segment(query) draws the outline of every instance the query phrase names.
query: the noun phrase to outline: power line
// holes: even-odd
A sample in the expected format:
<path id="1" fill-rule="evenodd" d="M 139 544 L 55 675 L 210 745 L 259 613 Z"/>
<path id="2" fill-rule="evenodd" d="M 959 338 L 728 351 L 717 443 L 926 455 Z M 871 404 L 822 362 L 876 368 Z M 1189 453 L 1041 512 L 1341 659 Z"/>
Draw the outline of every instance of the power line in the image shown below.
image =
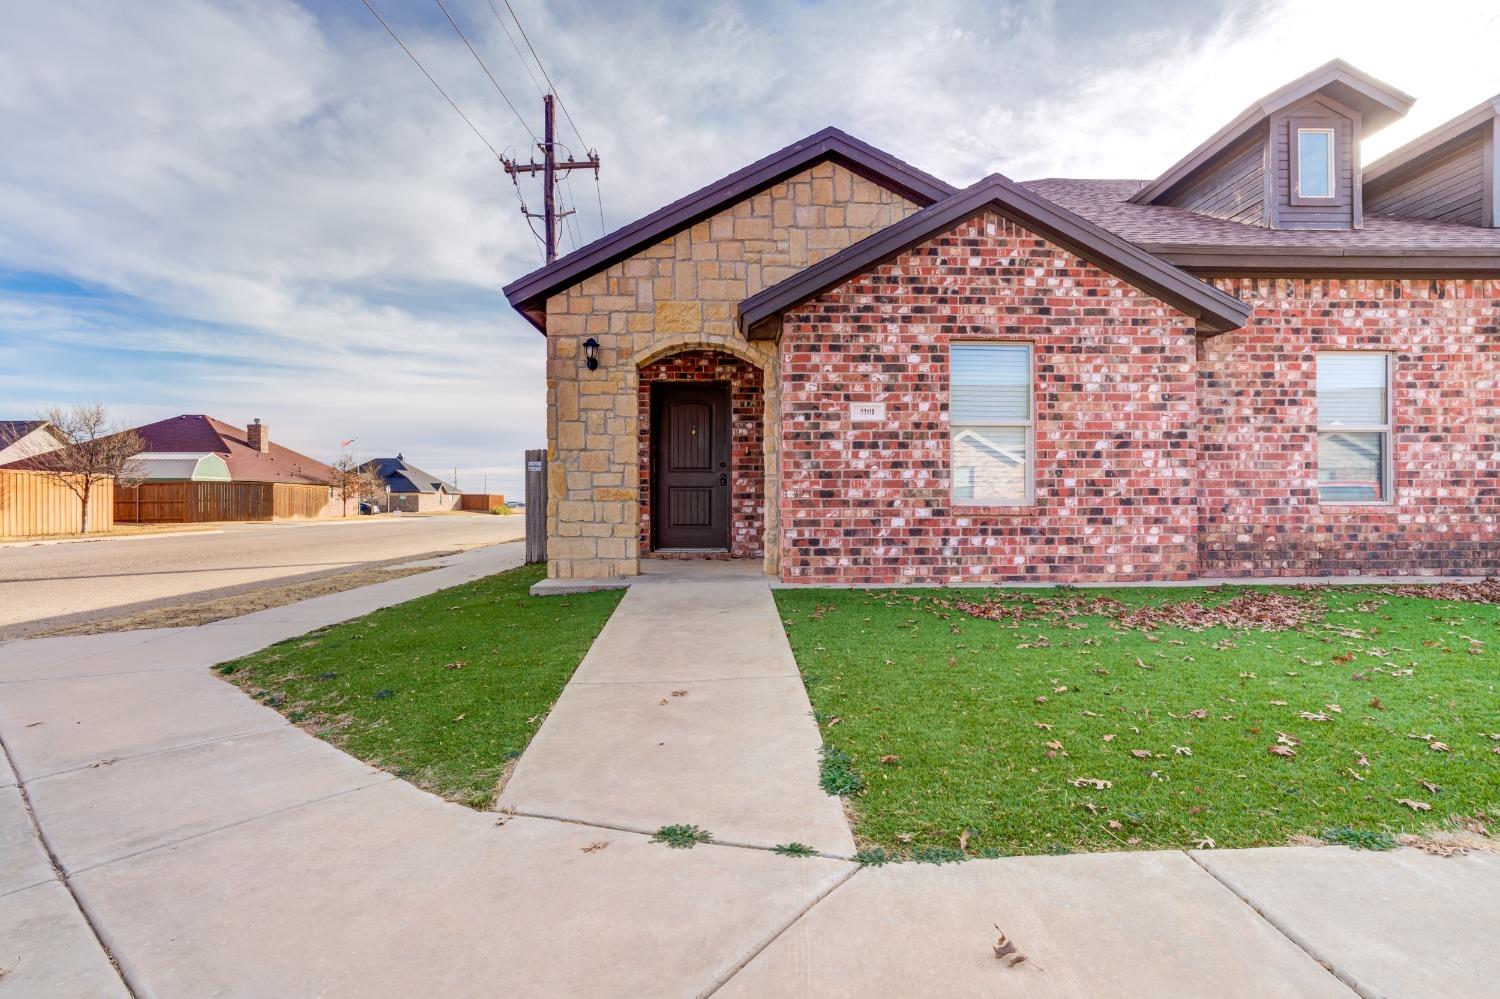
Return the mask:
<path id="1" fill-rule="evenodd" d="M 585 148 L 589 148 L 589 144 L 583 138 L 560 96 L 557 96 L 557 89 L 536 52 L 514 10 L 509 0 L 503 0 L 517 26 L 526 45 L 553 94 L 557 97 L 558 104 L 580 142 Z"/>
<path id="2" fill-rule="evenodd" d="M 401 40 L 372 4 L 367 0 L 361 0 L 364 4 L 377 19 L 394 40 L 411 59 L 454 110 L 502 164 L 507 163 L 505 159 L 479 130 L 442 87 L 438 83 L 406 45 Z"/>
<path id="3" fill-rule="evenodd" d="M 543 96 L 546 92 L 536 78 L 504 20 L 499 13 L 493 0 L 487 0 L 489 7 L 526 72 L 536 88 L 539 96 Z"/>
<path id="4" fill-rule="evenodd" d="M 525 132 L 535 140 L 537 132 L 529 127 L 519 112 L 500 86 L 493 75 L 466 36 L 448 11 L 441 0 L 434 0 L 485 73 L 502 99 L 513 113 Z"/>
<path id="5" fill-rule="evenodd" d="M 585 149 L 590 149 L 589 145 L 583 137 L 561 97 L 557 94 L 557 90 L 532 44 L 512 6 L 510 0 L 504 0 L 506 6 L 539 69 L 562 110 L 570 126 Z M 602 189 L 597 169 L 594 178 L 596 189 L 596 198 L 602 236 L 607 230 L 602 202 Z M 519 49 L 511 38 L 512 46 L 516 47 L 518 56 L 520 55 Z M 490 0 L 490 6 L 494 9 L 493 0 Z M 510 38 L 508 28 L 505 35 Z M 494 12 L 498 20 L 498 10 Z M 531 80 L 536 83 L 534 75 Z M 501 24 L 504 29 L 504 23 L 502 19 Z M 524 56 L 522 60 L 524 66 Z"/>

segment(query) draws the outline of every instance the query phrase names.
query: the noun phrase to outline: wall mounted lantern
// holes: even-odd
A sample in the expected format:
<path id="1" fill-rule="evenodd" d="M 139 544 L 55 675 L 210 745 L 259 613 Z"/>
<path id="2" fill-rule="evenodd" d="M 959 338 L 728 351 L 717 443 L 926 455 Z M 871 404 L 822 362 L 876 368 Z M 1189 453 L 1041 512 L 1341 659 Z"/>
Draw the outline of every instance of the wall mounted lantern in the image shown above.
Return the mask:
<path id="1" fill-rule="evenodd" d="M 589 337 L 582 345 L 585 351 L 586 365 L 589 371 L 597 370 L 599 364 L 598 357 L 599 344 L 593 337 Z"/>

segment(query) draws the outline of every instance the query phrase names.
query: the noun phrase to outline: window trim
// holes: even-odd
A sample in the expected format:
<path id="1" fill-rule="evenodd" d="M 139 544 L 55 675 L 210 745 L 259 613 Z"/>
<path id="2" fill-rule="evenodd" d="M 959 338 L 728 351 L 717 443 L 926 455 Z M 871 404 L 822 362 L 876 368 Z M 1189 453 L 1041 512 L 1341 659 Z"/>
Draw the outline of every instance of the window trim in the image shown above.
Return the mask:
<path id="1" fill-rule="evenodd" d="M 949 493 L 950 504 L 953 508 L 974 509 L 996 508 L 1008 510 L 1023 509 L 1035 505 L 1036 454 L 1035 439 L 1036 407 L 1035 342 L 1031 340 L 953 337 L 948 340 L 947 428 Z M 997 346 L 1024 347 L 1026 352 L 1029 417 L 1024 420 L 990 421 L 964 421 L 961 426 L 1024 428 L 1027 454 L 1024 472 L 1024 496 L 1019 499 L 977 497 L 961 498 L 956 495 L 956 477 L 954 473 L 952 392 L 953 388 L 953 346 Z"/>
<path id="2" fill-rule="evenodd" d="M 1388 351 L 1335 349 L 1314 351 L 1314 400 L 1319 409 L 1314 437 L 1315 455 L 1321 456 L 1321 440 L 1325 433 L 1378 433 L 1384 436 L 1381 463 L 1383 494 L 1379 500 L 1323 500 L 1321 480 L 1315 483 L 1315 500 L 1319 506 L 1388 506 L 1394 503 L 1395 488 L 1394 471 L 1394 354 Z M 1345 424 L 1325 430 L 1322 420 L 1316 384 L 1318 366 L 1322 357 L 1331 355 L 1362 356 L 1382 356 L 1385 360 L 1385 420 L 1383 424 Z"/>
<path id="3" fill-rule="evenodd" d="M 1289 200 L 1291 205 L 1325 206 L 1337 204 L 1340 199 L 1339 190 L 1339 122 L 1332 118 L 1314 117 L 1289 118 Z M 1329 196 L 1301 195 L 1300 134 L 1304 132 L 1328 132 L 1330 137 L 1329 176 Z"/>

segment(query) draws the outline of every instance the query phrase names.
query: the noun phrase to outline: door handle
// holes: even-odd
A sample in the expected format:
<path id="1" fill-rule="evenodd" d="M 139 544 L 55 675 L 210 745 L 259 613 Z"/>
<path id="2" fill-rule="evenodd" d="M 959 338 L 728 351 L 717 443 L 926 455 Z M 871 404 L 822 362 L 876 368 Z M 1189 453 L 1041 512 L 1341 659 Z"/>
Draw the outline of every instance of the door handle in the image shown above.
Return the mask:
<path id="1" fill-rule="evenodd" d="M 719 479 L 719 486 L 727 486 L 727 473 L 721 473 Z"/>

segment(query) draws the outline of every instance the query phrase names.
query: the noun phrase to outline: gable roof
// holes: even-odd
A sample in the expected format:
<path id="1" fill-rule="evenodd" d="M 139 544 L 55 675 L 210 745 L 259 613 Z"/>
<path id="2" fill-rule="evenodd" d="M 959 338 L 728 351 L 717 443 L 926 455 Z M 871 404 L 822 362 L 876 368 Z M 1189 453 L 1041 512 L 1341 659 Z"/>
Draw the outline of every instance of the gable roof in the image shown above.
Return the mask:
<path id="1" fill-rule="evenodd" d="M 1221 332 L 1240 327 L 1249 319 L 1250 306 L 1152 255 L 1120 237 L 1052 203 L 996 173 L 962 191 L 872 235 L 743 301 L 739 308 L 741 329 L 747 338 L 765 338 L 758 326 L 786 311 L 932 237 L 942 233 L 985 210 L 993 210 L 1135 286 L 1153 294 L 1196 320 L 1200 331 Z"/>
<path id="2" fill-rule="evenodd" d="M 327 484 L 333 480 L 333 470 L 323 463 L 271 441 L 267 453 L 260 452 L 250 446 L 244 429 L 201 414 L 186 414 L 136 428 L 150 452 L 212 452 L 222 456 L 234 481 L 281 482 Z"/>
<path id="3" fill-rule="evenodd" d="M 512 282 L 503 289 L 509 303 L 544 334 L 546 298 L 643 249 L 693 225 L 748 196 L 825 161 L 832 161 L 923 206 L 954 194 L 954 187 L 836 128 L 828 127 L 792 144 Z"/>
<path id="4" fill-rule="evenodd" d="M 1130 197 L 1132 203 L 1149 204 L 1188 177 L 1273 115 L 1315 93 L 1320 93 L 1361 114 L 1363 135 L 1369 135 L 1405 114 L 1414 102 L 1414 98 L 1362 72 L 1340 59 L 1334 59 L 1255 102 L 1196 148 Z"/>
<path id="5" fill-rule="evenodd" d="M 458 490 L 447 482 L 406 462 L 403 455 L 398 454 L 395 458 L 375 458 L 364 463 L 361 469 L 372 469 L 387 485 L 392 492 L 433 494 L 441 491 L 457 495 Z"/>
<path id="6" fill-rule="evenodd" d="M 1477 106 L 1441 124 L 1364 167 L 1362 177 L 1364 183 L 1368 184 L 1392 177 L 1409 169 L 1417 169 L 1433 155 L 1445 153 L 1449 144 L 1466 138 L 1477 129 L 1487 126 L 1493 127 L 1500 114 L 1500 94 L 1481 103 Z"/>

